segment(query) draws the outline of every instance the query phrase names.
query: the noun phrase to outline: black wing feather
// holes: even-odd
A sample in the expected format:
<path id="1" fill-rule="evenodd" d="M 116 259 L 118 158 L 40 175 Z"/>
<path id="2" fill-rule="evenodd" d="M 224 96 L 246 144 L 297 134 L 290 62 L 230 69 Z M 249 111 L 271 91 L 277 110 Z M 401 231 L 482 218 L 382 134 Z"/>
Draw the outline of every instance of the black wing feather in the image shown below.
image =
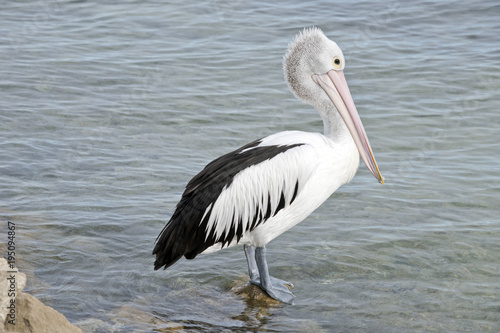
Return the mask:
<path id="1" fill-rule="evenodd" d="M 278 207 L 275 212 L 271 212 L 271 204 L 268 200 L 268 210 L 263 217 L 262 212 L 256 213 L 253 222 L 247 226 L 248 230 L 243 230 L 241 223 L 235 228 L 217 238 L 215 236 L 213 227 L 208 236 L 205 234 L 211 211 L 203 216 L 208 207 L 216 201 L 223 189 L 229 186 L 237 174 L 250 166 L 258 164 L 270 159 L 277 155 L 302 144 L 298 144 L 278 146 L 266 146 L 258 147 L 262 139 L 250 143 L 234 151 L 219 157 L 210 163 L 188 183 L 184 192 L 171 218 L 158 236 L 153 252 L 156 256 L 155 271 L 164 265 L 165 269 L 173 264 L 183 256 L 191 260 L 209 247 L 217 243 L 228 244 L 236 237 L 238 241 L 246 231 L 250 231 L 275 214 L 284 207 L 284 197 L 282 193 Z M 292 202 L 295 197 L 298 187 L 297 182 Z"/>

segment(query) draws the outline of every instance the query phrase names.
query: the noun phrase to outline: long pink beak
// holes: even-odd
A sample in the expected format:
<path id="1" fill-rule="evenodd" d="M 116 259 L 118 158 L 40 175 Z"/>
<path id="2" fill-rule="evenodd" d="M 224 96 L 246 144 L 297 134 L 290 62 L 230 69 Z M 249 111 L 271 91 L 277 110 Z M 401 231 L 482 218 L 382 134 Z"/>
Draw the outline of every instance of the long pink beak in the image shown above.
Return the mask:
<path id="1" fill-rule="evenodd" d="M 362 159 L 370 171 L 381 184 L 385 183 L 378 167 L 374 156 L 366 133 L 350 93 L 343 71 L 333 69 L 324 74 L 316 74 L 312 75 L 313 80 L 325 91 L 339 112 L 347 126 L 353 138 Z"/>

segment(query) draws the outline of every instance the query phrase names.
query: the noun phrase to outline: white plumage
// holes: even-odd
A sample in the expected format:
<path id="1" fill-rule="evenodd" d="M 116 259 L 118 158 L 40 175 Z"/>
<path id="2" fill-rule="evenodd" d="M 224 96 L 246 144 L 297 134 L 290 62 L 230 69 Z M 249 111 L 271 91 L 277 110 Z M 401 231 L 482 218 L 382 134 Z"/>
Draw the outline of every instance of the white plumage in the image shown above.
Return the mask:
<path id="1" fill-rule="evenodd" d="M 223 190 L 213 205 L 205 210 L 204 217 L 211 209 L 211 213 L 207 229 L 207 237 L 210 229 L 215 228 L 218 237 L 232 228 L 237 228 L 235 224 L 241 221 L 244 229 L 253 220 L 256 213 L 255 206 L 261 207 L 264 212 L 270 204 L 271 211 L 275 212 L 282 192 L 285 196 L 285 202 L 290 202 L 293 195 L 295 184 L 299 184 L 297 197 L 291 204 L 287 205 L 275 215 L 249 233 L 245 234 L 238 243 L 260 247 L 264 245 L 303 220 L 326 200 L 339 187 L 352 179 L 359 165 L 359 154 L 352 138 L 347 137 L 341 142 L 334 141 L 319 133 L 311 133 L 296 131 L 287 131 L 275 134 L 263 139 L 257 147 L 265 146 L 302 144 L 261 163 L 252 166 L 240 172 L 229 186 Z M 221 249 L 221 244 L 216 244 L 202 253 L 210 253 Z M 237 245 L 236 240 L 228 246 Z"/>

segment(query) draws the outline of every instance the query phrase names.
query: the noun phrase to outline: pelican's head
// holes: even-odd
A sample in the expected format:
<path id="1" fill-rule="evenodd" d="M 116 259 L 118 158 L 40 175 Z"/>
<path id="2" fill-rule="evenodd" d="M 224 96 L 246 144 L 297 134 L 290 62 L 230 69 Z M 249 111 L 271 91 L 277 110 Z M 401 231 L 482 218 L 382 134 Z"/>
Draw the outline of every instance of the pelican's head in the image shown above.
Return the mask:
<path id="1" fill-rule="evenodd" d="M 286 53 L 283 64 L 285 79 L 290 89 L 297 98 L 317 108 L 323 118 L 328 118 L 328 113 L 338 111 L 353 138 L 361 157 L 368 168 L 378 181 L 383 184 L 384 180 L 380 173 L 362 123 L 355 106 L 343 73 L 345 62 L 344 55 L 336 43 L 327 38 L 319 28 L 305 28 L 290 44 Z"/>

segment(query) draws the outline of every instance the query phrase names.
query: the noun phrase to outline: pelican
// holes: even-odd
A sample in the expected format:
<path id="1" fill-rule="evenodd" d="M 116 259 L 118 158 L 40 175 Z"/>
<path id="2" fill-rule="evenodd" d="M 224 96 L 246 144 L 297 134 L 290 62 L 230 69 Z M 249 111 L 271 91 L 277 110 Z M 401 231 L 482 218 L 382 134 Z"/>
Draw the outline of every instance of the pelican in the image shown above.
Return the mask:
<path id="1" fill-rule="evenodd" d="M 384 180 L 379 170 L 364 128 L 352 98 L 343 73 L 345 65 L 344 55 L 336 43 L 327 38 L 319 28 L 313 27 L 302 30 L 289 45 L 283 61 L 284 76 L 289 88 L 298 99 L 313 106 L 321 116 L 324 126 L 324 134 L 295 131 L 286 131 L 270 135 L 247 144 L 212 161 L 189 182 L 171 218 L 157 237 L 153 252 L 156 257 L 154 269 L 168 268 L 182 257 L 193 260 L 198 254 L 215 252 L 224 248 L 242 244 L 247 259 L 250 282 L 258 286 L 271 297 L 284 303 L 293 304 L 294 296 L 288 287 L 291 283 L 271 276 L 266 262 L 266 244 L 281 234 L 305 219 L 341 186 L 353 178 L 358 168 L 360 156 L 370 171 L 382 185 Z"/>

